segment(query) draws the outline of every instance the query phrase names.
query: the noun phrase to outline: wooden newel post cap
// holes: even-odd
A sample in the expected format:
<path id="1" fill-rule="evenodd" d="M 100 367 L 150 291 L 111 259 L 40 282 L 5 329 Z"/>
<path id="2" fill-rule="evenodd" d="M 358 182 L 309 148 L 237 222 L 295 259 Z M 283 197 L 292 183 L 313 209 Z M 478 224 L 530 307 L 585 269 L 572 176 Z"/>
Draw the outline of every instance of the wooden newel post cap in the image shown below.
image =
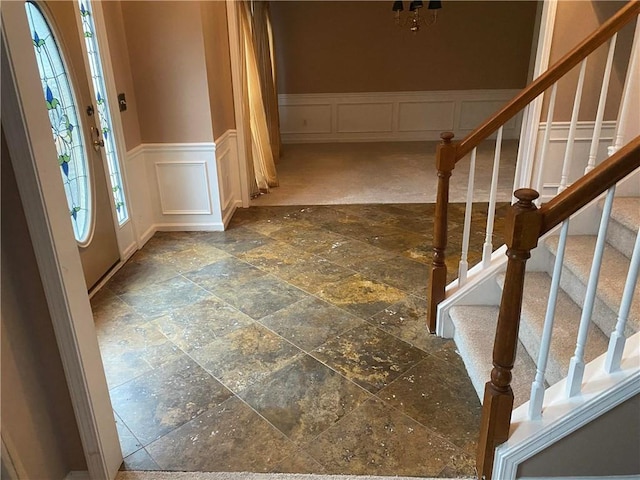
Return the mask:
<path id="1" fill-rule="evenodd" d="M 442 138 L 443 143 L 451 143 L 451 141 L 454 137 L 455 136 L 453 132 L 442 132 L 440 135 L 441 140 Z"/>
<path id="2" fill-rule="evenodd" d="M 515 190 L 514 195 L 518 200 L 518 204 L 522 206 L 527 206 L 531 205 L 533 201 L 539 197 L 539 193 L 535 190 L 528 188 L 524 188 Z"/>

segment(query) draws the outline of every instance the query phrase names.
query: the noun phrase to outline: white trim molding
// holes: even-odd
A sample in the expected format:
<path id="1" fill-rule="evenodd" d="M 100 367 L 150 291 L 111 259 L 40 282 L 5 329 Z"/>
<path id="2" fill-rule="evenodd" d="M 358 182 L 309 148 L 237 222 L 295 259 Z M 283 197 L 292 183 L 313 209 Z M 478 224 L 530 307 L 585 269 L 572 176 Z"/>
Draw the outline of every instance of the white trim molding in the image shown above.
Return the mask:
<path id="1" fill-rule="evenodd" d="M 91 476 L 90 476 L 88 471 L 70 471 L 65 478 L 65 480 L 91 480 Z"/>
<path id="2" fill-rule="evenodd" d="M 142 144 L 127 152 L 126 165 L 128 177 L 135 187 L 130 198 L 133 213 L 132 220 L 135 225 L 137 248 L 141 248 L 157 231 L 220 231 L 224 230 L 238 207 L 242 205 L 242 188 L 237 153 L 237 135 L 235 130 L 229 130 L 213 142 L 191 143 Z"/>
<path id="3" fill-rule="evenodd" d="M 516 95 L 520 90 L 463 90 L 408 92 L 388 92 L 321 94 L 279 94 L 281 133 L 283 143 L 386 141 L 415 141 L 438 140 L 442 131 L 453 131 L 458 139 L 475 129 L 484 119 L 497 111 Z M 505 124 L 504 139 L 518 138 L 522 115 L 520 114 Z"/>
<path id="4" fill-rule="evenodd" d="M 207 160 L 198 161 L 154 161 L 156 184 L 158 190 L 162 215 L 197 215 L 201 214 L 208 215 L 212 214 L 210 188 L 208 180 Z"/>
<path id="5" fill-rule="evenodd" d="M 548 389 L 545 394 L 542 419 L 533 421 L 528 418 L 528 402 L 515 409 L 512 414 L 510 435 L 508 440 L 496 449 L 493 474 L 493 479 L 515 479 L 518 466 L 523 462 L 627 400 L 640 392 L 640 332 L 627 339 L 627 347 L 624 352 L 620 370 L 610 375 L 604 371 L 605 353 L 586 365 L 581 395 L 567 399 L 565 394 L 566 378 Z"/>
<path id="6" fill-rule="evenodd" d="M 542 203 L 547 202 L 557 194 L 560 180 L 564 156 L 569 136 L 570 122 L 553 122 L 550 131 L 549 144 L 546 151 L 542 181 L 542 186 L 540 194 Z M 588 160 L 595 123 L 594 121 L 581 121 L 577 123 L 573 149 L 573 158 L 569 175 L 569 183 L 583 176 Z M 600 162 L 608 157 L 608 148 L 613 142 L 615 137 L 616 121 L 603 121 L 597 152 L 596 163 Z M 541 164 L 541 155 L 547 122 L 541 122 L 537 130 L 537 140 L 535 148 L 532 178 L 537 178 L 539 168 Z"/>
<path id="7" fill-rule="evenodd" d="M 238 138 L 236 130 L 227 130 L 223 135 L 216 140 L 216 163 L 218 170 L 219 192 L 222 218 L 222 222 L 225 229 L 237 208 L 243 206 L 242 197 L 242 183 L 240 165 L 238 158 Z"/>

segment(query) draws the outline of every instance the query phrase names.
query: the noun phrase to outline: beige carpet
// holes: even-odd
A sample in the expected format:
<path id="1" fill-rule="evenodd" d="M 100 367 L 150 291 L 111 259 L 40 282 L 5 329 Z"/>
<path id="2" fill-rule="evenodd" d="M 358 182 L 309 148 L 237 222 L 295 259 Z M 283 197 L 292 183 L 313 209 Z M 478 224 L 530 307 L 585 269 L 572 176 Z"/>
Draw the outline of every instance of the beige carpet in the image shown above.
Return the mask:
<path id="1" fill-rule="evenodd" d="M 257 473 L 244 473 L 192 472 L 119 472 L 115 480 L 421 480 L 436 480 L 432 477 L 397 477 L 363 476 L 329 475 L 301 474 L 279 474 Z"/>
<path id="2" fill-rule="evenodd" d="M 313 205 L 391 203 L 433 203 L 436 197 L 437 181 L 435 166 L 435 154 L 437 142 L 383 142 L 377 143 L 301 144 L 283 144 L 283 154 L 277 165 L 280 186 L 252 201 L 250 205 Z M 488 201 L 491 181 L 495 141 L 486 141 L 478 149 L 474 196 L 475 201 Z M 511 196 L 518 141 L 510 140 L 503 142 L 499 174 L 498 201 L 511 201 Z M 465 202 L 469 170 L 469 157 L 459 162 L 452 175 L 450 201 Z"/>

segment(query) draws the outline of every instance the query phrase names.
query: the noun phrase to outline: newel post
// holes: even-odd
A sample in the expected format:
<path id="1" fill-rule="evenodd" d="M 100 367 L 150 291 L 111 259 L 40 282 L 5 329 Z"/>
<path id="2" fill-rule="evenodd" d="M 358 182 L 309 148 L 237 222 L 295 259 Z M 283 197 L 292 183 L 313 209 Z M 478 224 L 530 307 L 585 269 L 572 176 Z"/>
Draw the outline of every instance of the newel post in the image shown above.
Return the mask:
<path id="1" fill-rule="evenodd" d="M 513 193 L 519 201 L 511 207 L 506 219 L 506 239 L 508 260 L 496 331 L 493 353 L 493 367 L 490 380 L 485 386 L 480 434 L 477 458 L 477 471 L 480 479 L 491 479 L 495 448 L 508 439 L 514 396 L 510 385 L 512 376 L 511 372 L 515 361 L 522 302 L 526 261 L 530 258 L 530 251 L 537 246 L 542 218 L 533 202 L 540 195 L 533 189 L 520 189 Z"/>
<path id="2" fill-rule="evenodd" d="M 456 162 L 456 146 L 451 142 L 454 136 L 453 132 L 442 132 L 441 137 L 442 141 L 438 146 L 436 154 L 436 163 L 438 182 L 434 221 L 433 244 L 433 258 L 429 286 L 430 290 L 427 322 L 429 331 L 435 334 L 437 308 L 438 304 L 445 299 L 445 291 L 447 276 L 447 268 L 445 262 L 445 252 L 447 244 L 448 226 L 449 181 Z"/>

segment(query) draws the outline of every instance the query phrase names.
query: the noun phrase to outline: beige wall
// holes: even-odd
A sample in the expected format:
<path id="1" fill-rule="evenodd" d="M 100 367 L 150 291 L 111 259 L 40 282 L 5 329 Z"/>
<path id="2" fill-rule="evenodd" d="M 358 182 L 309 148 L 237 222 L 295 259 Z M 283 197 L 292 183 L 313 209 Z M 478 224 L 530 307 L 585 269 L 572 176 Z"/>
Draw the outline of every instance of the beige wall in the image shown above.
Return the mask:
<path id="1" fill-rule="evenodd" d="M 117 92 L 126 94 L 127 110 L 123 112 L 113 112 L 114 115 L 120 115 L 127 150 L 131 150 L 142 142 L 138 117 L 138 111 L 130 63 L 129 50 L 123 22 L 121 1 L 102 2 L 110 55 Z"/>
<path id="2" fill-rule="evenodd" d="M 144 1 L 126 1 L 121 4 L 135 94 L 136 98 L 142 143 L 211 142 L 213 138 L 202 27 L 199 2 L 179 1 L 150 2 Z"/>
<path id="3" fill-rule="evenodd" d="M 439 13 L 437 24 L 412 35 L 407 28 L 401 29 L 395 25 L 390 1 L 276 1 L 271 4 L 277 53 L 278 93 L 296 94 L 308 93 L 379 92 L 519 88 L 525 86 L 531 51 L 531 46 L 536 10 L 536 2 L 455 1 L 445 2 Z"/>
<path id="4" fill-rule="evenodd" d="M 610 0 L 600 1 L 589 1 L 579 0 L 558 2 L 550 60 L 551 66 L 617 12 L 627 2 Z M 616 120 L 633 37 L 634 26 L 632 22 L 619 33 L 605 112 L 605 120 Z M 608 50 L 607 43 L 591 55 L 588 61 L 579 119 L 593 121 L 596 113 Z M 554 121 L 568 121 L 571 117 L 579 71 L 578 66 L 558 84 L 557 100 L 554 115 Z"/>
<path id="5" fill-rule="evenodd" d="M 201 3 L 202 23 L 211 114 L 213 125 L 214 138 L 218 138 L 228 130 L 235 128 L 235 122 L 231 68 L 226 9 L 226 3 L 221 1 L 205 1 Z"/>
<path id="6" fill-rule="evenodd" d="M 520 465 L 517 472 L 517 478 L 528 477 L 540 478 L 545 477 L 589 477 L 596 478 L 640 474 L 640 438 L 637 433 L 640 422 L 640 395 L 636 395 L 558 442 Z"/>
<path id="7" fill-rule="evenodd" d="M 42 285 L 8 152 L 2 136 L 1 175 L 2 214 L 1 225 L 1 331 L 1 404 L 2 434 L 12 452 L 17 467 L 22 466 L 26 474 L 25 478 L 55 480 L 65 478 L 69 471 L 87 469 L 78 431 Z"/>

